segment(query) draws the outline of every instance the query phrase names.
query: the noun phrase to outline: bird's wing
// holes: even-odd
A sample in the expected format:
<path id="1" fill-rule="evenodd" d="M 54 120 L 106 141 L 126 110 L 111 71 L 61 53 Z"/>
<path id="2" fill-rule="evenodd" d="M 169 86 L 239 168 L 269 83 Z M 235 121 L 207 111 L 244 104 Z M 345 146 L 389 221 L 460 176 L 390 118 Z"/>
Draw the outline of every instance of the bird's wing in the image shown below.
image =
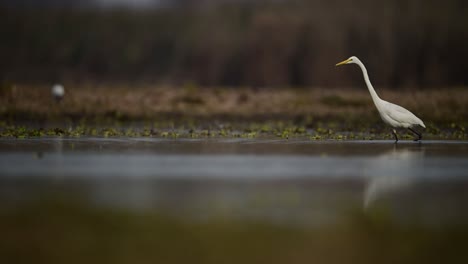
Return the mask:
<path id="1" fill-rule="evenodd" d="M 414 125 L 418 125 L 423 122 L 411 112 L 408 110 L 402 107 L 392 103 L 386 102 L 385 108 L 384 110 L 387 115 L 392 119 L 398 123 L 403 127 L 410 127 Z"/>

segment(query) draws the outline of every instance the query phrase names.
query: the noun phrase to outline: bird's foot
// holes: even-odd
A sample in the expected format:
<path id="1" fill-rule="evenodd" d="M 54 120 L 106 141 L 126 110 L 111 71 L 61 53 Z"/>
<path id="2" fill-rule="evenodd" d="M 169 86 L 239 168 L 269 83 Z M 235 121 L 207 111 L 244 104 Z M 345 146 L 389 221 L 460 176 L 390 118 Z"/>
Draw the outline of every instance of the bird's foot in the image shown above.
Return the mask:
<path id="1" fill-rule="evenodd" d="M 422 138 L 422 133 L 419 133 L 411 128 L 407 128 L 415 135 L 415 137 L 413 141 L 420 141 Z"/>

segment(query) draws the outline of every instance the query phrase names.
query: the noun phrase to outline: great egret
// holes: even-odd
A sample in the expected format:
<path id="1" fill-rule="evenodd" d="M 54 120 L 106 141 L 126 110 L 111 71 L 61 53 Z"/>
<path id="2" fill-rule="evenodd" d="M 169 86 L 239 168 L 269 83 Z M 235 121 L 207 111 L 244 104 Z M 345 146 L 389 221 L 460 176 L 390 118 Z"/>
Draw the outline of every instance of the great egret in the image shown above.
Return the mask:
<path id="1" fill-rule="evenodd" d="M 346 60 L 336 64 L 336 66 L 347 64 L 357 64 L 361 69 L 363 73 L 364 79 L 371 95 L 373 101 L 382 119 L 385 123 L 393 127 L 392 131 L 395 138 L 395 143 L 399 140 L 395 129 L 400 127 L 407 128 L 418 137 L 413 140 L 417 141 L 422 139 L 422 134 L 412 128 L 419 125 L 425 128 L 425 125 L 422 120 L 417 117 L 412 113 L 406 109 L 402 107 L 392 103 L 383 100 L 378 96 L 371 83 L 366 69 L 363 63 L 356 57 L 352 56 Z"/>
<path id="2" fill-rule="evenodd" d="M 60 102 L 62 100 L 65 93 L 64 88 L 63 86 L 59 84 L 54 84 L 51 90 L 52 95 L 57 102 Z"/>

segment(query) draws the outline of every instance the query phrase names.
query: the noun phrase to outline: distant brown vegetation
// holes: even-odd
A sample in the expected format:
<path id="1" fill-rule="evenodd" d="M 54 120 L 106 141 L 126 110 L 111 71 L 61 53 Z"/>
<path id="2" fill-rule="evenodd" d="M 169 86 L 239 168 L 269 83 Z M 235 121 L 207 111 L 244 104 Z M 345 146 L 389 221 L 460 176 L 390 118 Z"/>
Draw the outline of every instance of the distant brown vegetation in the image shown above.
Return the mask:
<path id="1" fill-rule="evenodd" d="M 287 86 L 351 86 L 363 83 L 357 69 L 334 69 L 335 63 L 352 55 L 358 56 L 367 64 L 374 84 L 390 87 L 431 87 L 468 85 L 466 62 L 468 58 L 468 4 L 462 0 L 437 1 L 433 0 L 385 1 L 362 0 L 354 1 L 260 1 L 256 4 L 247 4 L 242 1 L 227 1 L 223 4 L 193 8 L 173 8 L 134 11 L 118 9 L 102 11 L 87 9 L 19 9 L 0 7 L 0 79 L 11 82 L 102 81 L 152 82 L 167 84 L 180 84 L 193 83 L 204 86 L 252 86 L 256 87 Z"/>
<path id="2" fill-rule="evenodd" d="M 89 119 L 109 117 L 113 119 L 140 120 L 155 120 L 172 116 L 200 117 L 205 118 L 222 117 L 226 120 L 239 117 L 244 120 L 261 119 L 281 120 L 295 118 L 334 121 L 348 120 L 352 122 L 362 120 L 378 124 L 382 124 L 366 88 L 358 89 L 264 89 L 258 90 L 243 88 L 236 89 L 216 88 L 207 89 L 191 85 L 178 89 L 168 86 L 163 86 L 93 85 L 84 85 L 80 86 L 66 85 L 66 94 L 63 102 L 57 103 L 50 93 L 50 86 L 35 86 L 19 85 L 1 89 L 0 101 L 0 116 L 3 120 L 12 119 L 17 121 L 62 120 L 70 117 L 76 119 L 84 118 Z M 453 122 L 465 124 L 468 117 L 468 91 L 464 89 L 445 89 L 392 91 L 388 89 L 379 89 L 379 94 L 385 99 L 399 104 L 412 111 L 424 120 L 427 125 L 431 123 L 445 125 Z"/>

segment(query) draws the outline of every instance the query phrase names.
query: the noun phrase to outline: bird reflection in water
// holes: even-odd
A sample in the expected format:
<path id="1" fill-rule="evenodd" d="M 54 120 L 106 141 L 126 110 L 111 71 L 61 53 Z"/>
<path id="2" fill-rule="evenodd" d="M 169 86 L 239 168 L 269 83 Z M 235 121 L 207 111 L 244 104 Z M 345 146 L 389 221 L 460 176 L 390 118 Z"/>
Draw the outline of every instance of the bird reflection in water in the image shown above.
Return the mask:
<path id="1" fill-rule="evenodd" d="M 421 145 L 406 147 L 395 145 L 392 149 L 369 161 L 368 167 L 370 172 L 381 171 L 386 171 L 388 175 L 378 176 L 372 175 L 370 174 L 366 175 L 368 178 L 364 192 L 363 205 L 364 209 L 367 209 L 380 198 L 406 190 L 413 184 L 416 179 L 413 170 L 415 164 L 423 162 L 424 158 L 424 149 Z"/>

